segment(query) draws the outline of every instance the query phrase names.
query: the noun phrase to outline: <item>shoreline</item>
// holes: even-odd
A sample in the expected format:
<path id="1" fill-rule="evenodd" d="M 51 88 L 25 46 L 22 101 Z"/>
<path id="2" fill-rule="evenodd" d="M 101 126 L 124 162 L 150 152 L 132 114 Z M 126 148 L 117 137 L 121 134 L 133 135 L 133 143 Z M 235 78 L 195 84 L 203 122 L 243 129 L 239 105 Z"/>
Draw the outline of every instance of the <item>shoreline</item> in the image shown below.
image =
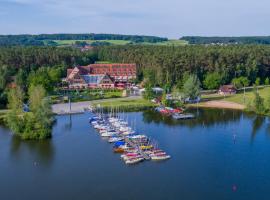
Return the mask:
<path id="1" fill-rule="evenodd" d="M 57 115 L 72 114 L 80 113 L 84 113 L 86 110 L 90 110 L 93 106 L 97 106 L 101 105 L 104 109 L 109 106 L 114 106 L 114 104 L 116 104 L 120 102 L 122 102 L 122 104 L 118 107 L 127 107 L 126 103 L 127 105 L 128 103 L 128 107 L 132 108 L 134 106 L 130 104 L 130 102 L 135 101 L 141 100 L 143 98 L 139 96 L 132 96 L 130 97 L 114 98 L 97 100 L 87 101 L 75 102 L 71 102 L 71 109 L 70 111 L 69 103 L 53 104 L 52 105 L 52 112 Z M 141 104 L 140 106 L 137 107 L 141 107 Z"/>
<path id="2" fill-rule="evenodd" d="M 188 104 L 187 107 L 191 107 L 195 108 L 193 107 L 210 108 L 215 108 L 226 109 L 243 110 L 247 107 L 241 104 L 236 103 L 228 101 L 220 100 L 212 100 L 210 101 L 203 102 L 196 104 Z"/>

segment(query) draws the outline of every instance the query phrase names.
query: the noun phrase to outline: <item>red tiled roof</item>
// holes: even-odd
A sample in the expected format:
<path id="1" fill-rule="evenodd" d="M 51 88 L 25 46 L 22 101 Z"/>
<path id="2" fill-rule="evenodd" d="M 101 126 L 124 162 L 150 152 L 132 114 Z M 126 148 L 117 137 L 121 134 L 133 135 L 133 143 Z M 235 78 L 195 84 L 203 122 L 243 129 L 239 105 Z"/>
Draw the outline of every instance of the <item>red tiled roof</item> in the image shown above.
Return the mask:
<path id="1" fill-rule="evenodd" d="M 72 68 L 68 69 L 67 70 L 67 77 L 70 75 L 73 70 L 73 68 L 71 69 Z"/>
<path id="2" fill-rule="evenodd" d="M 227 92 L 236 91 L 236 88 L 232 85 L 224 85 L 220 87 L 219 90 L 223 92 Z"/>

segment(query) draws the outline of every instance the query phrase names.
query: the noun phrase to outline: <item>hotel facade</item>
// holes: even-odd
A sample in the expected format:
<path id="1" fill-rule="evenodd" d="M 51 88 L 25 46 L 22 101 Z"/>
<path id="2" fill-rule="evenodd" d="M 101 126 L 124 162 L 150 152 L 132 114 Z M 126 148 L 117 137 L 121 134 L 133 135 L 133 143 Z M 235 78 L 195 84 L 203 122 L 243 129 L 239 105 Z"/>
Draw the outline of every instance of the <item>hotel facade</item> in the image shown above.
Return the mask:
<path id="1" fill-rule="evenodd" d="M 67 69 L 67 77 L 63 80 L 67 82 L 70 89 L 96 88 L 115 88 L 124 89 L 130 86 L 132 80 L 136 79 L 137 74 L 136 73 L 136 64 L 112 63 L 114 64 L 92 64 L 85 66 L 78 66 L 73 68 Z"/>

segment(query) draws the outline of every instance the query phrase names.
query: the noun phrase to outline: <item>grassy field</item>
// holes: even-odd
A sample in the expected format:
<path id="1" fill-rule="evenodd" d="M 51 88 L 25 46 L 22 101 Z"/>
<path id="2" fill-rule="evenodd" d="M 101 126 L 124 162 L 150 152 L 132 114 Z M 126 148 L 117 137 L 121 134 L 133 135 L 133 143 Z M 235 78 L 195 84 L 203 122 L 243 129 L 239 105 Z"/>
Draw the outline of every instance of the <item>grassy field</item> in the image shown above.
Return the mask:
<path id="1" fill-rule="evenodd" d="M 157 45 L 172 46 L 172 45 L 177 46 L 183 46 L 188 44 L 188 42 L 184 40 L 167 40 L 169 41 L 154 43 L 144 43 L 142 44 Z"/>
<path id="2" fill-rule="evenodd" d="M 60 46 L 67 46 L 75 44 L 76 41 L 84 41 L 90 44 L 97 41 L 100 42 L 107 42 L 113 45 L 125 45 L 131 42 L 132 41 L 124 40 L 53 40 Z M 181 40 L 167 40 L 169 41 L 154 43 L 149 43 L 143 42 L 145 43 L 140 43 L 138 44 L 147 45 L 160 45 L 169 46 L 173 45 L 176 46 L 180 46 L 187 45 L 188 43 L 187 41 Z"/>
<path id="3" fill-rule="evenodd" d="M 136 111 L 151 108 L 155 107 L 155 104 L 147 100 L 140 98 L 136 99 L 113 99 L 109 101 L 100 102 L 96 102 L 92 104 L 94 105 L 92 106 L 99 107 L 99 106 L 106 110 L 110 110 L 111 108 L 115 109 L 119 109 L 122 111 Z"/>
<path id="4" fill-rule="evenodd" d="M 225 97 L 217 94 L 209 95 L 203 95 L 202 98 L 204 100 L 223 100 L 231 102 L 238 103 L 244 105 L 248 105 L 248 103 L 252 103 L 254 99 L 254 94 L 253 89 L 249 89 L 251 90 L 246 91 L 245 98 L 244 97 L 244 92 L 242 91 L 234 95 L 227 96 Z M 264 87 L 266 88 L 262 88 L 258 89 L 258 91 L 261 97 L 265 99 L 269 98 L 270 94 L 270 87 Z"/>
<path id="5" fill-rule="evenodd" d="M 82 42 L 84 41 L 90 44 L 97 41 L 100 42 L 107 42 L 113 45 L 124 45 L 129 43 L 131 41 L 121 40 L 54 40 L 54 43 L 55 41 L 58 45 L 63 46 L 71 45 L 75 44 L 76 41 L 80 41 Z"/>

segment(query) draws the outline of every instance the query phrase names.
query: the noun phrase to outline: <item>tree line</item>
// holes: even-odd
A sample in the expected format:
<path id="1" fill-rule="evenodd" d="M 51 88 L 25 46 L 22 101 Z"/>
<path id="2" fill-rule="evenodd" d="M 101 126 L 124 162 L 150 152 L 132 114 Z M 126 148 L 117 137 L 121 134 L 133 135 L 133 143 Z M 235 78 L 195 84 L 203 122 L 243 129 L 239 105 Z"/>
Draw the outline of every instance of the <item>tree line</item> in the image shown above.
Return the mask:
<path id="1" fill-rule="evenodd" d="M 183 86 L 188 76 L 192 74 L 197 76 L 201 84 L 201 87 L 205 89 L 216 89 L 222 84 L 234 83 L 238 87 L 257 84 L 269 83 L 270 71 L 270 46 L 258 45 L 245 45 L 213 46 L 195 45 L 178 47 L 170 46 L 124 45 L 126 46 L 111 46 L 95 47 L 94 50 L 82 52 L 76 48 L 44 47 L 4 47 L 0 48 L 0 104 L 6 105 L 7 95 L 5 91 L 10 83 L 15 81 L 22 88 L 28 88 L 31 83 L 35 85 L 42 85 L 48 93 L 61 81 L 61 77 L 65 77 L 67 68 L 79 65 L 87 65 L 96 61 L 106 61 L 137 64 L 137 82 L 143 82 L 147 81 L 151 85 L 160 86 L 170 90 L 175 86 L 179 88 Z"/>
<path id="2" fill-rule="evenodd" d="M 192 36 L 185 36 L 180 38 L 181 40 L 185 40 L 189 42 L 189 44 L 265 44 L 269 45 L 270 43 L 270 36 L 259 36 L 241 37 L 210 37 Z"/>
<path id="3" fill-rule="evenodd" d="M 248 85 L 253 85 L 258 77 L 263 83 L 270 75 L 270 46 L 258 45 L 241 45 L 219 46 L 211 46 L 197 45 L 177 47 L 171 46 L 136 46 L 128 45 L 126 46 L 118 46 L 98 47 L 96 51 L 99 60 L 109 60 L 115 62 L 121 62 L 136 63 L 138 67 L 138 82 L 143 81 L 147 78 L 151 83 L 153 85 L 163 86 L 168 85 L 172 87 L 175 85 L 181 86 L 187 74 L 195 74 L 203 84 L 202 87 L 206 89 L 213 89 L 222 84 L 230 84 L 234 78 L 245 77 L 248 79 Z M 218 83 L 211 87 L 213 80 Z"/>
<path id="4" fill-rule="evenodd" d="M 140 43 L 144 42 L 155 43 L 169 40 L 166 38 L 153 36 L 133 35 L 108 34 L 97 34 L 91 33 L 89 34 L 51 34 L 29 35 L 0 35 L 0 46 L 15 46 L 13 45 L 20 46 L 54 46 L 57 44 L 53 41 L 56 40 L 126 40 L 130 41 L 134 43 Z"/>

